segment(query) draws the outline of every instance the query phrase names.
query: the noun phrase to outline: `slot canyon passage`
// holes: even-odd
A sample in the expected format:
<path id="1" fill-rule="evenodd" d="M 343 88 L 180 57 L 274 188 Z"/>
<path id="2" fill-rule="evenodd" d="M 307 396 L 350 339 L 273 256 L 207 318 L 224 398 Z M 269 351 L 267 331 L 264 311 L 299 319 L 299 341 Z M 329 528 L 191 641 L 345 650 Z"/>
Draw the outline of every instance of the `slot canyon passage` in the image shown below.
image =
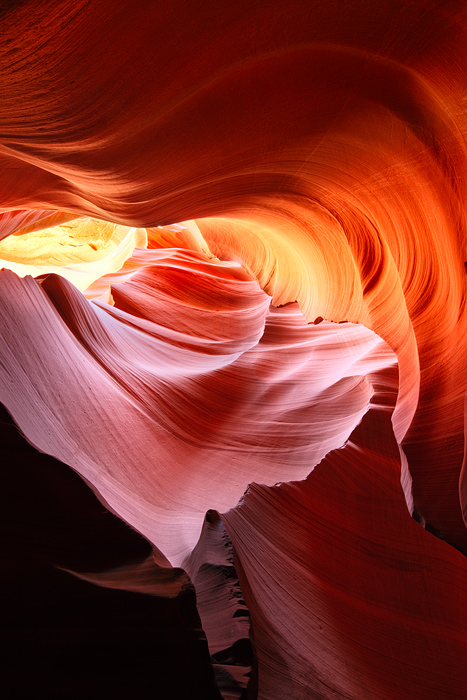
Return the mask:
<path id="1" fill-rule="evenodd" d="M 465 397 L 467 386 L 466 237 L 467 133 L 467 6 L 464 0 L 348 0 L 236 1 L 20 0 L 0 3 L 1 40 L 0 77 L 0 383 L 2 459 L 2 689 L 8 699 L 41 692 L 48 698 L 119 697 L 201 700 L 466 700 L 467 684 Z"/>

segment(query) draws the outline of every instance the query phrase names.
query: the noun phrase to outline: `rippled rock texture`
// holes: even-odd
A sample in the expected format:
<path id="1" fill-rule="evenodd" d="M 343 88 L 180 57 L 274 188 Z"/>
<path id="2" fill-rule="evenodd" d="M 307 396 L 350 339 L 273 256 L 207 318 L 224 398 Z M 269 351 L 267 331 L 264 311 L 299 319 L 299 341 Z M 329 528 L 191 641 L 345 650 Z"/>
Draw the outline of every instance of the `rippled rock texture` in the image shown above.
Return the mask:
<path id="1" fill-rule="evenodd" d="M 0 65 L 0 257 L 6 269 L 0 272 L 0 399 L 6 410 L 3 422 L 6 538 L 9 554 L 3 585 L 14 611 L 30 590 L 31 601 L 11 618 L 11 692 L 24 688 L 21 660 L 35 658 L 29 689 L 58 694 L 211 698 L 358 700 L 462 700 L 467 696 L 465 587 L 467 582 L 466 485 L 464 463 L 464 404 L 467 380 L 466 250 L 467 12 L 462 0 L 398 2 L 186 2 L 25 0 L 0 4 L 2 31 Z M 46 639 L 54 654 L 65 631 L 80 626 L 70 612 L 76 599 L 88 614 L 82 627 L 101 629 L 100 648 L 115 650 L 131 639 L 131 664 L 99 665 L 89 653 L 80 670 L 69 661 L 95 643 L 79 633 L 56 665 L 36 651 Z M 163 640 L 172 640 L 173 660 L 161 663 Z M 113 619 L 120 643 L 107 633 Z"/>

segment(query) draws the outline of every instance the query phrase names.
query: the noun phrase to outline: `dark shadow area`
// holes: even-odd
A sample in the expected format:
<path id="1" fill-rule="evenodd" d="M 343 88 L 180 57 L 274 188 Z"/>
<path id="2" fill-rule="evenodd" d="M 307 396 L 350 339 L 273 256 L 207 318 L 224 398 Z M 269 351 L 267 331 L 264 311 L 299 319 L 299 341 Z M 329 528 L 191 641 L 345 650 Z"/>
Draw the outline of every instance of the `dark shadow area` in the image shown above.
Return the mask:
<path id="1" fill-rule="evenodd" d="M 147 541 L 103 507 L 88 487 L 71 469 L 50 457 L 39 453 L 22 438 L 5 409 L 0 409 L 0 437 L 2 449 L 1 527 L 1 580 L 3 652 L 0 658 L 3 697 L 8 699 L 41 696 L 49 698 L 151 698 L 165 700 L 221 700 L 216 687 L 207 646 L 198 615 L 194 590 L 189 588 L 173 599 L 102 588 L 78 579 L 56 567 L 67 567 L 82 571 L 100 571 L 145 559 L 152 549 Z"/>

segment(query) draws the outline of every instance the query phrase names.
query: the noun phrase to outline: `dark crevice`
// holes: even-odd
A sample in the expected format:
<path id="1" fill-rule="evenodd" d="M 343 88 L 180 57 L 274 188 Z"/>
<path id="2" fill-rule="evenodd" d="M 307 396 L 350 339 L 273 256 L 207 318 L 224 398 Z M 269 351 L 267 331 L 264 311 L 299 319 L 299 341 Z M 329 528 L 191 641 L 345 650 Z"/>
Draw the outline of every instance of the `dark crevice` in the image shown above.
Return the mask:
<path id="1" fill-rule="evenodd" d="M 2 487 L 0 491 L 2 611 L 2 624 L 8 641 L 0 661 L 3 697 L 91 698 L 98 697 L 185 700 L 222 700 L 215 681 L 206 640 L 198 614 L 194 589 L 187 586 L 175 599 L 100 587 L 79 579 L 57 567 L 98 572 L 144 560 L 153 549 L 147 541 L 104 507 L 80 477 L 67 466 L 35 449 L 20 434 L 6 410 L 0 404 L 0 437 L 3 452 Z"/>

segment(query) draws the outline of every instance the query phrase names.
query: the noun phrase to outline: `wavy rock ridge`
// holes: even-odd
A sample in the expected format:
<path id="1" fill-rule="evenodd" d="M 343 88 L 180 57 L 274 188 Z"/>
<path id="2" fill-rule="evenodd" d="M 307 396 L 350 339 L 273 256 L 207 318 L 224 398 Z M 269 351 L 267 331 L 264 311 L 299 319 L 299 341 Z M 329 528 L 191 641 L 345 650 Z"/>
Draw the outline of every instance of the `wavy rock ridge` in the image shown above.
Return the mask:
<path id="1" fill-rule="evenodd" d="M 27 260 L 36 278 L 0 271 L 0 399 L 30 444 L 76 471 L 106 506 L 150 542 L 150 551 L 101 570 L 64 566 L 103 586 L 175 597 L 192 584 L 178 566 L 188 572 L 198 591 L 198 607 L 213 654 L 232 647 L 246 635 L 244 610 L 249 609 L 255 670 L 247 692 L 239 669 L 224 697 L 293 698 L 464 699 L 467 693 L 464 589 L 466 578 L 464 407 L 466 384 L 466 223 L 465 218 L 467 41 L 465 4 L 459 0 L 361 3 L 180 1 L 162 6 L 145 2 L 24 2 L 1 6 L 0 234 L 6 259 L 21 266 L 20 241 L 29 239 Z M 223 548 L 228 538 L 245 602 L 232 604 L 237 584 Z M 86 236 L 78 233 L 84 219 L 100 220 Z M 63 250 L 63 226 L 70 230 L 73 254 Z"/>

